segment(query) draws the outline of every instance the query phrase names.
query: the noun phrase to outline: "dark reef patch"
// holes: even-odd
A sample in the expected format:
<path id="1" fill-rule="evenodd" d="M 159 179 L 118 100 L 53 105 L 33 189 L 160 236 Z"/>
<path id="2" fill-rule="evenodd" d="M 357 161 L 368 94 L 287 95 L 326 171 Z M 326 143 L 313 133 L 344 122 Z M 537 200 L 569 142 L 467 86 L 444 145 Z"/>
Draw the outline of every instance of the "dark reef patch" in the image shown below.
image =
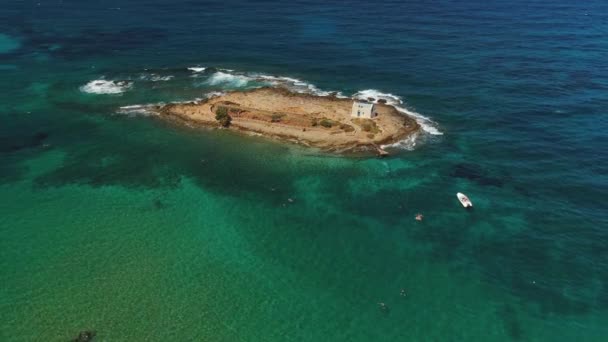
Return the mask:
<path id="1" fill-rule="evenodd" d="M 0 136 L 0 153 L 11 153 L 20 151 L 26 149 L 36 148 L 42 146 L 49 135 L 49 132 L 40 131 L 32 135 L 22 136 L 18 135 L 10 136 Z"/>
<path id="2" fill-rule="evenodd" d="M 70 340 L 70 342 L 89 342 L 93 341 L 96 335 L 96 331 L 90 330 L 84 330 L 86 331 L 81 331 L 76 338 Z"/>
<path id="3" fill-rule="evenodd" d="M 510 305 L 506 304 L 499 310 L 498 316 L 502 319 L 505 330 L 510 338 L 515 341 L 524 340 L 524 333 L 518 318 L 516 310 Z"/>
<path id="4" fill-rule="evenodd" d="M 156 210 L 160 210 L 164 209 L 168 207 L 168 205 L 159 198 L 157 198 L 153 200 L 153 206 Z"/>
<path id="5" fill-rule="evenodd" d="M 185 128 L 166 127 L 165 123 L 148 120 L 132 120 L 114 117 L 105 119 L 103 124 L 81 129 L 73 127 L 70 141 L 61 145 L 61 151 L 65 154 L 62 165 L 37 177 L 34 184 L 39 187 L 53 187 L 71 184 L 79 184 L 97 187 L 109 185 L 121 186 L 129 188 L 176 188 L 184 178 L 188 178 L 207 190 L 233 196 L 242 196 L 248 193 L 267 193 L 266 200 L 280 204 L 294 193 L 293 184 L 296 180 L 288 168 L 279 166 L 270 169 L 264 165 L 268 160 L 268 154 L 276 155 L 276 151 L 285 149 L 271 144 L 260 146 L 257 154 L 240 148 L 240 137 L 220 133 L 205 136 L 198 131 Z M 155 207 L 161 208 L 165 205 L 163 201 L 151 204 Z M 267 190 L 272 187 L 277 190 L 272 192 Z"/>
<path id="6" fill-rule="evenodd" d="M 55 32 L 40 32 L 35 29 L 30 27 L 22 30 L 20 34 L 23 38 L 24 43 L 20 53 L 28 53 L 44 51 L 48 53 L 52 56 L 70 60 L 87 57 L 114 54 L 118 51 L 125 51 L 153 45 L 160 44 L 167 39 L 168 35 L 164 30 L 153 27 L 143 27 L 127 28 L 119 30 L 104 30 L 89 28 L 67 36 L 63 34 Z"/>
<path id="7" fill-rule="evenodd" d="M 502 178 L 491 176 L 489 172 L 479 165 L 468 163 L 460 163 L 453 167 L 449 174 L 451 177 L 467 179 L 475 182 L 481 185 L 486 186 L 491 186 L 502 187 L 506 181 Z"/>

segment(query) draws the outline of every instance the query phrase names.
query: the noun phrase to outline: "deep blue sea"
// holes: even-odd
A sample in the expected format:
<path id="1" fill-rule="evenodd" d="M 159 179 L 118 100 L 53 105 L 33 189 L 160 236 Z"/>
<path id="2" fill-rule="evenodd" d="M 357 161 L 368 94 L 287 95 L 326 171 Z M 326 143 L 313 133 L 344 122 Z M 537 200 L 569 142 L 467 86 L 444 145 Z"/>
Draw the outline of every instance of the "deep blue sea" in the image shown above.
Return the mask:
<path id="1" fill-rule="evenodd" d="M 96 341 L 608 341 L 608 2 L 604 1 L 333 1 L 232 1 L 156 0 L 142 1 L 11 0 L 3 2 L 0 16 L 0 341 L 68 341 L 87 329 L 96 332 Z M 389 148 L 393 154 L 385 159 L 338 156 L 223 131 L 181 127 L 163 122 L 146 111 L 144 105 L 201 99 L 212 93 L 280 84 L 314 94 L 338 91 L 344 96 L 384 98 L 418 120 L 424 130 L 414 139 Z M 466 192 L 476 207 L 464 211 L 454 194 Z M 418 212 L 425 214 L 422 222 L 413 219 Z"/>

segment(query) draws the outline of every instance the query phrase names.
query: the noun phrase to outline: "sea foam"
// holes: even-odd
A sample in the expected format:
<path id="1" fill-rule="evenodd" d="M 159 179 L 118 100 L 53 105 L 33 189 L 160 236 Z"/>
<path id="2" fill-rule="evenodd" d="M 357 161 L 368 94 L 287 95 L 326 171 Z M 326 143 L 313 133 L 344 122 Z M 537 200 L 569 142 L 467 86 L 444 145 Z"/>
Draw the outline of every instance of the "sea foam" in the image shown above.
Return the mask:
<path id="1" fill-rule="evenodd" d="M 247 85 L 252 79 L 246 75 L 232 74 L 225 72 L 221 71 L 217 71 L 205 82 L 209 84 L 216 86 L 220 85 L 232 87 L 243 87 Z"/>
<path id="2" fill-rule="evenodd" d="M 198 66 L 194 67 L 188 67 L 187 70 L 189 70 L 195 73 L 199 73 L 203 72 L 208 68 L 204 67 L 201 67 Z"/>
<path id="3" fill-rule="evenodd" d="M 283 87 L 293 92 L 310 94 L 320 96 L 326 96 L 333 95 L 342 98 L 348 98 L 340 92 L 330 91 L 325 91 L 320 89 L 313 84 L 301 80 L 296 78 L 281 76 L 269 75 L 257 73 L 238 73 L 231 69 L 218 69 L 220 70 L 212 74 L 204 83 L 216 86 L 224 86 L 228 88 L 253 87 L 271 86 L 278 87 Z"/>
<path id="4" fill-rule="evenodd" d="M 414 133 L 403 140 L 401 140 L 391 144 L 381 145 L 381 148 L 385 149 L 388 148 L 396 148 L 411 151 L 415 149 L 418 138 L 418 133 Z"/>
<path id="5" fill-rule="evenodd" d="M 140 80 L 155 82 L 164 81 L 168 81 L 174 78 L 174 76 L 170 75 L 164 76 L 156 74 L 144 74 L 140 76 Z"/>
<path id="6" fill-rule="evenodd" d="M 121 81 L 105 80 L 97 80 L 91 81 L 84 85 L 79 88 L 83 92 L 93 94 L 120 94 L 126 91 L 132 87 L 133 83 L 129 81 Z"/>
<path id="7" fill-rule="evenodd" d="M 129 105 L 131 106 L 126 106 L 120 107 L 117 111 L 118 114 L 128 115 L 129 116 L 138 116 L 142 115 L 145 116 L 156 115 L 156 112 L 151 109 L 155 106 L 153 105 Z"/>
<path id="8" fill-rule="evenodd" d="M 259 74 L 255 76 L 258 80 L 268 83 L 273 86 L 282 86 L 292 91 L 300 93 L 305 93 L 320 96 L 326 96 L 333 95 L 344 98 L 344 96 L 339 92 L 325 91 L 321 90 L 312 84 L 295 78 L 279 76 L 274 76 Z"/>

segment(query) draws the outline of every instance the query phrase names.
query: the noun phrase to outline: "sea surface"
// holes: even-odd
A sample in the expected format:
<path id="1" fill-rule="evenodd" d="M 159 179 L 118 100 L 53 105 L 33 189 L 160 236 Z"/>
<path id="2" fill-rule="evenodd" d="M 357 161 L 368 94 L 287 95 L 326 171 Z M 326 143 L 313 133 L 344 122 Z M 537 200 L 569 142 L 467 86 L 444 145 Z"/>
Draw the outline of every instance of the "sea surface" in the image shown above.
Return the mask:
<path id="1" fill-rule="evenodd" d="M 68 341 L 84 330 L 96 331 L 98 341 L 608 341 L 608 1 L 480 0 L 450 1 L 231 1 L 156 0 L 142 1 L 12 0 L 1 3 L 0 18 L 0 341 Z M 415 138 L 387 147 L 393 154 L 385 159 L 337 156 L 228 132 L 176 126 L 157 119 L 145 105 L 202 99 L 218 92 L 279 85 L 305 93 L 384 98 L 418 120 L 424 129 Z M 476 207 L 467 212 L 456 199 L 456 192 L 467 193 Z"/>

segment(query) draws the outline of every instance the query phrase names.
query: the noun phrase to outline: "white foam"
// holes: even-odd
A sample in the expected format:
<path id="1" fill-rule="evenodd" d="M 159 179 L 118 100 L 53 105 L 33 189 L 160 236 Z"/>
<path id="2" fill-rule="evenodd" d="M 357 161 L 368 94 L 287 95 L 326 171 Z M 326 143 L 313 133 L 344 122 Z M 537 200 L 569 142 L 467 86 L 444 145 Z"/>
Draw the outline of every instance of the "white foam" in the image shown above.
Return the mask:
<path id="1" fill-rule="evenodd" d="M 157 74 L 143 74 L 145 75 L 141 75 L 140 78 L 142 80 L 155 82 L 164 81 L 168 81 L 174 78 L 174 76 L 170 75 L 166 76 L 162 76 Z"/>
<path id="2" fill-rule="evenodd" d="M 407 108 L 403 107 L 403 102 L 400 96 L 383 92 L 373 89 L 366 89 L 368 90 L 363 90 L 356 93 L 352 96 L 354 99 L 367 100 L 372 97 L 377 104 L 379 100 L 385 100 L 387 104 L 394 106 L 398 111 L 414 118 L 424 131 L 432 135 L 443 135 L 443 133 L 436 128 L 437 124 L 429 118 Z"/>
<path id="3" fill-rule="evenodd" d="M 397 110 L 403 113 L 415 118 L 417 122 L 421 127 L 424 131 L 432 135 L 443 135 L 443 133 L 436 128 L 437 124 L 429 118 L 418 113 L 399 106 L 394 106 Z"/>
<path id="4" fill-rule="evenodd" d="M 391 144 L 381 145 L 382 150 L 383 149 L 390 148 L 397 148 L 406 150 L 411 151 L 415 149 L 418 136 L 418 134 L 414 133 L 405 139 Z"/>
<path id="5" fill-rule="evenodd" d="M 197 66 L 195 67 L 188 67 L 187 69 L 195 73 L 199 73 L 203 72 L 208 68 L 204 67 L 201 67 Z"/>
<path id="6" fill-rule="evenodd" d="M 146 116 L 154 115 L 158 114 L 156 112 L 152 110 L 154 106 L 155 105 L 129 105 L 131 106 L 126 106 L 120 107 L 117 111 L 118 114 L 121 114 L 131 116 L 141 115 Z"/>
<path id="7" fill-rule="evenodd" d="M 401 105 L 403 103 L 401 98 L 399 96 L 388 93 L 383 93 L 377 90 L 373 89 L 367 89 L 365 90 L 359 91 L 352 96 L 353 98 L 363 100 L 368 100 L 368 98 L 373 98 L 376 103 L 379 99 L 385 100 L 387 104 L 395 106 Z"/>
<path id="8" fill-rule="evenodd" d="M 215 97 L 221 96 L 225 94 L 224 92 L 214 91 L 212 92 L 211 92 L 204 94 L 204 97 L 208 99 Z"/>
<path id="9" fill-rule="evenodd" d="M 262 75 L 255 75 L 256 79 L 270 84 L 274 86 L 281 86 L 285 87 L 294 92 L 311 94 L 319 96 L 328 96 L 333 94 L 338 97 L 345 98 L 342 93 L 338 92 L 325 91 L 321 90 L 314 85 L 295 78 L 288 77 L 276 76 L 265 75 L 261 74 Z"/>
<path id="10" fill-rule="evenodd" d="M 105 80 L 96 80 L 88 82 L 87 84 L 80 87 L 80 90 L 83 92 L 93 94 L 120 94 L 132 88 L 133 83 L 129 81 L 121 81 Z"/>
<path id="11" fill-rule="evenodd" d="M 294 92 L 310 94 L 321 96 L 325 96 L 334 95 L 340 98 L 348 98 L 340 92 L 325 91 L 318 88 L 314 85 L 298 79 L 290 77 L 269 75 L 254 73 L 236 73 L 230 69 L 220 69 L 212 75 L 204 82 L 210 85 L 219 86 L 223 86 L 230 88 L 249 86 L 259 87 L 267 85 L 274 86 L 284 87 Z M 255 81 L 258 84 L 250 84 Z"/>
<path id="12" fill-rule="evenodd" d="M 241 87 L 246 86 L 248 82 L 252 80 L 250 77 L 243 75 L 238 75 L 226 73 L 227 72 L 218 71 L 213 74 L 207 81 L 208 84 L 213 85 L 224 85 L 234 87 Z"/>

